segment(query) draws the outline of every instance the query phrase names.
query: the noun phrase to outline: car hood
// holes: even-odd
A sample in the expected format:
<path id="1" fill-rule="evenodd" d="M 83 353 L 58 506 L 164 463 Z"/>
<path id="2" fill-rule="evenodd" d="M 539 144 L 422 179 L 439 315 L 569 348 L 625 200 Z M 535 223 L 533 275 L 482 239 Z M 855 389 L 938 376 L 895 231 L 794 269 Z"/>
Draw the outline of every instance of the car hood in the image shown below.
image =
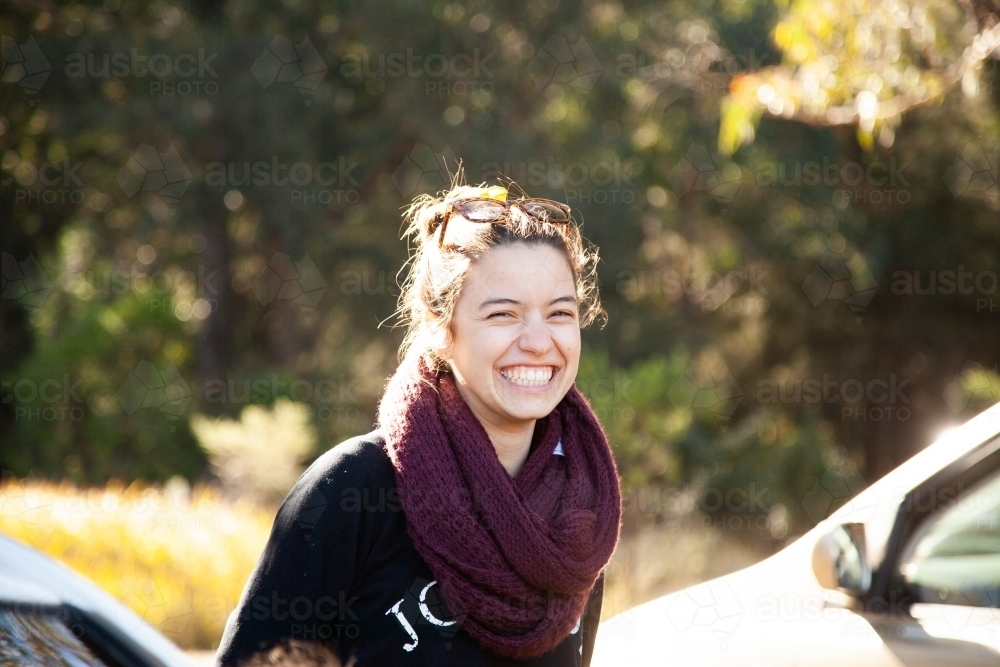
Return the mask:
<path id="1" fill-rule="evenodd" d="M 58 603 L 70 605 L 82 611 L 138 654 L 146 658 L 149 664 L 165 667 L 192 667 L 185 653 L 132 611 L 95 584 L 43 554 L 11 538 L 0 534 L 0 600 L 22 604 L 28 602 L 44 605 Z M 9 588 L 1 584 L 8 581 L 18 582 L 18 586 Z"/>
<path id="2" fill-rule="evenodd" d="M 685 667 L 781 667 L 794 664 L 796 644 L 786 639 L 787 629 L 774 621 L 795 615 L 795 611 L 807 607 L 821 609 L 826 593 L 817 583 L 809 565 L 812 546 L 818 534 L 815 529 L 776 555 L 741 571 L 700 584 L 629 609 L 600 624 L 591 667 L 670 665 Z"/>

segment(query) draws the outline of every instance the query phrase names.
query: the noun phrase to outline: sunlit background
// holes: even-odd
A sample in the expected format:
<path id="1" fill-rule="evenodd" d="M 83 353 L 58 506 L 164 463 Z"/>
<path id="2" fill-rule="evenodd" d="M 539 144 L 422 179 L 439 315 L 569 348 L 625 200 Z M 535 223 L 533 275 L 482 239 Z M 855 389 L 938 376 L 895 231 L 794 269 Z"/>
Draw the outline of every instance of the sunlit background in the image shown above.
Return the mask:
<path id="1" fill-rule="evenodd" d="M 739 569 L 782 548 L 942 432 L 1000 399 L 1000 229 L 997 34 L 987 16 L 967 16 L 960 2 L 769 0 L 370 2 L 21 2 L 0 8 L 3 66 L 0 101 L 0 242 L 3 282 L 0 303 L 0 529 L 95 580 L 187 650 L 213 650 L 267 537 L 278 504 L 307 464 L 341 440 L 367 432 L 403 333 L 391 324 L 407 246 L 400 238 L 401 211 L 416 195 L 442 189 L 460 162 L 469 183 L 514 179 L 528 194 L 565 200 L 601 252 L 600 285 L 609 324 L 588 330 L 578 381 L 608 432 L 623 479 L 624 537 L 607 572 L 604 618 L 679 588 Z"/>

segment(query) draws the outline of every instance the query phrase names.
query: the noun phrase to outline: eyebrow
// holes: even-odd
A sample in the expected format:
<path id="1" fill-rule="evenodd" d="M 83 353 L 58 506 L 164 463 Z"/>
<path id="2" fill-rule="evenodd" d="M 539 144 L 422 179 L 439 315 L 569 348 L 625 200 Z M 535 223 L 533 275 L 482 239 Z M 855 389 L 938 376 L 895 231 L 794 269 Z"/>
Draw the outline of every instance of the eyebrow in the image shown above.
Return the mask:
<path id="1" fill-rule="evenodd" d="M 498 298 L 488 299 L 480 304 L 479 308 L 480 310 L 488 306 L 501 304 L 520 305 L 524 305 L 520 301 L 510 298 L 500 297 Z M 573 296 L 566 295 L 553 299 L 548 305 L 552 305 L 563 302 L 577 303 L 577 299 Z"/>

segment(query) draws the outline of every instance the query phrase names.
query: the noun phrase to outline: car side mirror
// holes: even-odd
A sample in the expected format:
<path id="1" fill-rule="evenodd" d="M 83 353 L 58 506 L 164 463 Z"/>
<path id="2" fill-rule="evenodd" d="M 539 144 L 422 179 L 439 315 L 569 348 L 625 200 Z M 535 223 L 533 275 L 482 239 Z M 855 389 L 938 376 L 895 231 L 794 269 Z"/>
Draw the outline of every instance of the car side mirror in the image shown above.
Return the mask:
<path id="1" fill-rule="evenodd" d="M 813 550 L 812 565 L 814 573 L 821 586 L 828 589 L 842 591 L 851 595 L 861 595 L 869 589 L 871 582 L 871 572 L 867 557 L 864 525 L 860 523 L 846 523 L 837 526 L 818 540 Z"/>

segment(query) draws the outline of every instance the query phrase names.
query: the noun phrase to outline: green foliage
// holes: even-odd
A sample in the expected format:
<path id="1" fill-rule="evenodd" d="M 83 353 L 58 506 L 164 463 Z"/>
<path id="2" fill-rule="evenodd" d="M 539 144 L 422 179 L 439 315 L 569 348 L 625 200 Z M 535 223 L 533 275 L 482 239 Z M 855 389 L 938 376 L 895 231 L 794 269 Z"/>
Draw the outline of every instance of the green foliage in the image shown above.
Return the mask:
<path id="1" fill-rule="evenodd" d="M 204 468 L 205 460 L 189 432 L 184 415 L 135 406 L 129 400 L 145 398 L 129 394 L 126 383 L 142 359 L 158 369 L 188 364 L 190 347 L 177 319 L 157 301 L 135 291 L 108 304 L 93 304 L 67 294 L 59 307 L 54 298 L 48 309 L 36 314 L 36 322 L 51 318 L 51 335 L 21 365 L 15 379 L 10 380 L 14 419 L 11 429 L 2 432 L 4 467 L 37 474 L 57 470 L 76 482 L 100 482 L 111 478 L 163 480 L 177 473 L 195 479 Z M 179 403 L 190 400 L 190 390 L 180 385 Z M 159 408 L 170 403 L 153 399 Z"/>
<path id="2" fill-rule="evenodd" d="M 607 353 L 596 352 L 583 355 L 576 385 L 587 397 L 606 431 L 615 451 L 621 474 L 626 485 L 637 487 L 652 483 L 664 485 L 681 482 L 681 465 L 676 452 L 676 444 L 689 429 L 692 419 L 691 407 L 675 407 L 667 398 L 668 389 L 677 382 L 684 369 L 686 358 L 680 351 L 669 358 L 659 355 L 626 369 L 614 366 Z"/>

